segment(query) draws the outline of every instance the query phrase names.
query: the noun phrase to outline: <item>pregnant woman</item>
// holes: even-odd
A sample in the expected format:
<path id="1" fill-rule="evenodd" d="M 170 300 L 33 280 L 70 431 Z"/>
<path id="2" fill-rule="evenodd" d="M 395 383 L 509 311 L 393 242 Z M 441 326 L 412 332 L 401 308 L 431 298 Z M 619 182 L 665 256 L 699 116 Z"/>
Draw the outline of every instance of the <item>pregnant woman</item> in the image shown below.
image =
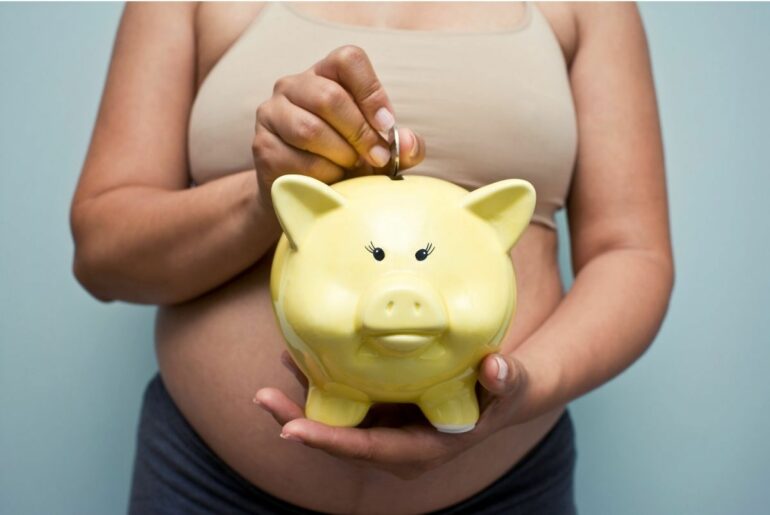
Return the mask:
<path id="1" fill-rule="evenodd" d="M 317 4 L 244 3 L 190 4 L 128 4 L 121 22 L 98 119 L 71 211 L 77 278 L 96 298 L 158 305 L 156 348 L 160 371 L 145 391 L 129 511 L 133 513 L 305 513 L 309 511 L 370 514 L 461 513 L 573 514 L 574 433 L 565 404 L 619 374 L 648 348 L 665 314 L 673 281 L 662 146 L 654 91 L 644 31 L 634 4 L 405 3 Z M 303 418 L 304 384 L 284 357 L 284 343 L 272 311 L 268 282 L 273 250 L 281 231 L 270 202 L 270 184 L 283 173 L 306 174 L 329 184 L 363 174 L 381 173 L 389 158 L 385 133 L 396 122 L 400 128 L 402 172 L 439 177 L 471 189 L 512 176 L 530 180 L 538 193 L 535 216 L 511 254 L 518 276 L 519 309 L 499 352 L 483 360 L 478 388 L 483 410 L 476 429 L 458 436 L 435 432 L 409 405 L 374 408 L 360 428 L 333 428 Z M 575 282 L 566 295 L 559 278 L 554 212 L 567 207 Z"/>

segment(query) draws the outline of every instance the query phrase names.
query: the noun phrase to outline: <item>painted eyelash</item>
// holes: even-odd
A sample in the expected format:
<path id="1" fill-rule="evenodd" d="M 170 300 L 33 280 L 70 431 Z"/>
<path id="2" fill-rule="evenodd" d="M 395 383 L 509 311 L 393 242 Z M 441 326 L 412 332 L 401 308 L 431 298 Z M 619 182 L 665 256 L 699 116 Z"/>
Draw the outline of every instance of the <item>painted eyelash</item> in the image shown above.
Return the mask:
<path id="1" fill-rule="evenodd" d="M 385 253 L 382 248 L 373 246 L 375 245 L 370 241 L 369 245 L 364 248 L 371 253 L 377 261 L 382 261 L 385 257 Z"/>

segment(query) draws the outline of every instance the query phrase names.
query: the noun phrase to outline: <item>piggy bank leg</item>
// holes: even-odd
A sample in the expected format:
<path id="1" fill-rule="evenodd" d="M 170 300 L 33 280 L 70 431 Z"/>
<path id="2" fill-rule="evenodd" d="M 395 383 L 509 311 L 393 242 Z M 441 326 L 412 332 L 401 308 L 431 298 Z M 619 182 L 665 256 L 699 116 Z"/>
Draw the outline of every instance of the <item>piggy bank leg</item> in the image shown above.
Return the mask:
<path id="1" fill-rule="evenodd" d="M 336 383 L 326 383 L 323 388 L 313 385 L 309 386 L 305 412 L 307 418 L 335 427 L 353 427 L 359 424 L 367 414 L 372 402 L 365 394 L 352 388 Z"/>
<path id="2" fill-rule="evenodd" d="M 474 428 L 479 417 L 479 408 L 475 390 L 476 374 L 467 377 L 446 382 L 435 386 L 426 391 L 420 398 L 418 404 L 425 416 L 438 431 L 448 433 L 462 433 L 470 431 Z"/>

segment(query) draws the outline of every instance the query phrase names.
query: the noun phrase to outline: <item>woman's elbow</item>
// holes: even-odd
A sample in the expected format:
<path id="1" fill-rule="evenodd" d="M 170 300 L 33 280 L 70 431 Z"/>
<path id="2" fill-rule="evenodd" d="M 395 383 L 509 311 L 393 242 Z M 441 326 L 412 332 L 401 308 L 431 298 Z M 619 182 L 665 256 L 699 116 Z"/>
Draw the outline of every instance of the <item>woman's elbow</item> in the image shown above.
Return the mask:
<path id="1" fill-rule="evenodd" d="M 75 248 L 73 257 L 72 268 L 73 274 L 79 284 L 92 296 L 96 299 L 102 302 L 111 302 L 117 299 L 110 287 L 110 281 L 105 278 L 105 269 L 104 258 L 98 257 L 99 253 L 94 250 L 92 245 L 87 245 L 84 240 L 84 235 L 79 235 L 73 226 L 74 244 Z"/>
<path id="2" fill-rule="evenodd" d="M 96 299 L 103 302 L 111 302 L 120 298 L 115 288 L 117 281 L 115 275 L 114 255 L 110 257 L 109 244 L 103 230 L 95 219 L 97 215 L 87 203 L 73 204 L 70 213 L 70 227 L 74 245 L 72 268 L 73 275 L 79 284 L 91 295 Z"/>
<path id="3" fill-rule="evenodd" d="M 74 275 L 79 284 L 93 297 L 102 302 L 122 301 L 136 304 L 159 305 L 171 305 L 184 302 L 193 297 L 188 290 L 189 286 L 183 283 L 175 284 L 169 278 L 147 277 L 132 266 L 120 263 L 118 257 L 110 257 L 108 252 L 98 247 L 97 242 L 78 242 L 76 238 L 72 269 Z"/>

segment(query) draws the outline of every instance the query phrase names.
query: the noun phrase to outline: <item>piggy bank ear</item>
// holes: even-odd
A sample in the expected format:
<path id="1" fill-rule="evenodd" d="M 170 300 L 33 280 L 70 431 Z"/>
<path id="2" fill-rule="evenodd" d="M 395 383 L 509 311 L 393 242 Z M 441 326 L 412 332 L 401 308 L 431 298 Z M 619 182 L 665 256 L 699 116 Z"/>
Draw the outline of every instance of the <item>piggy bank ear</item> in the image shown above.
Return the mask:
<path id="1" fill-rule="evenodd" d="M 534 188 L 529 182 L 519 179 L 509 179 L 493 183 L 475 190 L 464 196 L 461 201 L 461 207 L 465 208 L 491 225 L 495 230 L 504 248 L 510 250 L 528 225 L 534 211 L 536 196 Z"/>
<path id="2" fill-rule="evenodd" d="M 279 177 L 273 184 L 271 188 L 271 196 L 277 217 L 293 249 L 297 250 L 308 231 L 320 216 L 345 205 L 345 198 L 326 184 L 311 177 L 295 174 L 288 174 Z"/>

